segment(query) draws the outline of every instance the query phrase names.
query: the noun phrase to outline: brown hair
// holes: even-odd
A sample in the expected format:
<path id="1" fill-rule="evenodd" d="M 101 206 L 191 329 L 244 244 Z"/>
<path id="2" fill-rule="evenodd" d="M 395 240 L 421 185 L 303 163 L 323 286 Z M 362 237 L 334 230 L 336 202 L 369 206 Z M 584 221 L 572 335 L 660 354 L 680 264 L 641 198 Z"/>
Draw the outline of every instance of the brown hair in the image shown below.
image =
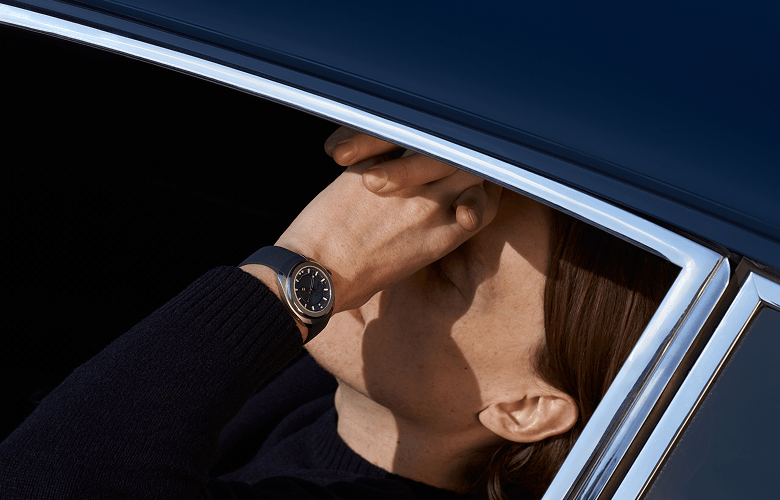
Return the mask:
<path id="1" fill-rule="evenodd" d="M 471 491 L 474 497 L 493 499 L 540 498 L 547 488 L 677 275 L 679 268 L 665 260 L 590 225 L 558 211 L 554 211 L 551 228 L 550 257 L 544 294 L 545 338 L 536 355 L 536 369 L 540 377 L 552 386 L 572 396 L 578 405 L 579 419 L 568 432 L 533 443 L 506 443 L 493 450 Z"/>

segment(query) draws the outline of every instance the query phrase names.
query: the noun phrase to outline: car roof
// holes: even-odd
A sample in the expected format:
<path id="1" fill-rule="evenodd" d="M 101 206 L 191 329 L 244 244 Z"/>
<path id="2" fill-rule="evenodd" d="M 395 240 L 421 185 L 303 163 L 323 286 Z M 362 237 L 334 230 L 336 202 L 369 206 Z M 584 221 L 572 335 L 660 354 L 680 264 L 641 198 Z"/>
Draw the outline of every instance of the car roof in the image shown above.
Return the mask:
<path id="1" fill-rule="evenodd" d="M 391 6 L 361 2 L 279 2 L 163 0 L 127 0 L 116 2 L 92 0 L 81 4 L 146 24 L 148 31 L 133 27 L 131 35 L 154 42 L 156 28 L 178 35 L 177 47 L 362 108 L 536 171 L 734 251 L 780 269 L 780 176 L 775 173 L 780 153 L 778 118 L 780 114 L 780 35 L 776 27 L 778 8 L 765 2 L 734 4 L 693 2 L 615 3 L 598 6 L 576 2 L 448 2 L 446 8 L 426 2 L 396 1 Z M 210 53 L 201 42 L 220 49 Z M 97 13 L 92 23 L 102 24 Z"/>

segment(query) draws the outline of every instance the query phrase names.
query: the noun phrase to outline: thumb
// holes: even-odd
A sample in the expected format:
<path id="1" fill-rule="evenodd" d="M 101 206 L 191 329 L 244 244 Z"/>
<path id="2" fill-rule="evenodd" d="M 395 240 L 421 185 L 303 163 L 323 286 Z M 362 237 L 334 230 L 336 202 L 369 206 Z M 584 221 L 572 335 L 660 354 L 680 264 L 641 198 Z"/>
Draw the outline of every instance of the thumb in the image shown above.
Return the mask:
<path id="1" fill-rule="evenodd" d="M 454 201 L 453 206 L 456 212 L 456 219 L 460 227 L 469 232 L 474 232 L 490 223 L 497 213 L 499 201 L 503 188 L 493 183 L 485 181 L 467 189 Z"/>

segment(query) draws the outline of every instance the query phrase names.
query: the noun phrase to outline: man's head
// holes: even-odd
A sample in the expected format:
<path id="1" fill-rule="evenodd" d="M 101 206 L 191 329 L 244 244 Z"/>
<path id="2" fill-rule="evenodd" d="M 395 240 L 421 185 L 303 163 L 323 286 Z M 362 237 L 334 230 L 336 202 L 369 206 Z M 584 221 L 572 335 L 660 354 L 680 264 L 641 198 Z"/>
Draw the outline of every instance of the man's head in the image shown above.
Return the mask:
<path id="1" fill-rule="evenodd" d="M 676 276 L 674 266 L 602 231 L 508 190 L 504 190 L 495 219 L 455 250 L 373 297 L 362 308 L 335 316 L 323 337 L 308 345 L 314 357 L 340 381 L 340 393 L 351 393 L 350 401 L 363 400 L 378 422 L 389 416 L 398 441 L 383 443 L 397 448 L 400 457 L 408 442 L 416 442 L 415 453 L 429 453 L 430 460 L 451 460 L 448 466 L 476 488 L 497 498 L 504 487 L 538 494 L 544 491 Z M 452 487 L 453 481 L 430 481 L 431 474 L 409 475 L 408 469 L 401 474 L 439 486 Z M 397 165 L 387 162 L 384 169 L 392 173 Z M 381 435 L 388 425 L 372 428 Z"/>

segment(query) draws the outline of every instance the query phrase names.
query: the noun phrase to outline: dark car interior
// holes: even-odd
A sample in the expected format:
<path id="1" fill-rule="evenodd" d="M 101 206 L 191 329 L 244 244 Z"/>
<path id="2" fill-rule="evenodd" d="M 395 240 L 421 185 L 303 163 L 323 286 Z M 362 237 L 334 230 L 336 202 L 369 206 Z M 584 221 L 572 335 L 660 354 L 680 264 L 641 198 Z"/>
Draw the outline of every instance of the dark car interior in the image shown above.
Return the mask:
<path id="1" fill-rule="evenodd" d="M 4 98 L 3 171 L 7 177 L 2 181 L 5 312 L 4 347 L 0 349 L 3 391 L 2 441 L 34 408 L 36 403 L 78 366 L 186 286 L 200 274 L 217 265 L 236 265 L 260 246 L 272 244 L 307 202 L 342 171 L 323 151 L 322 143 L 337 126 L 316 117 L 219 85 L 119 55 L 0 24 Z M 289 175 L 299 169 L 307 175 Z"/>

